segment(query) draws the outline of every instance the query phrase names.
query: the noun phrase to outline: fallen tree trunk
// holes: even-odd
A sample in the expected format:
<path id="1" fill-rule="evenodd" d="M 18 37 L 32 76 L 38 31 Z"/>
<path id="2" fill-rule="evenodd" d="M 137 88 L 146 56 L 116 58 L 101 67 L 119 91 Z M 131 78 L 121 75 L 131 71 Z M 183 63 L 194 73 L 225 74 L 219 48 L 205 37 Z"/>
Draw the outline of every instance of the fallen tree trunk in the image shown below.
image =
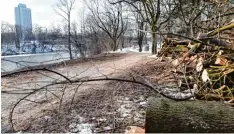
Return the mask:
<path id="1" fill-rule="evenodd" d="M 205 132 L 221 133 L 228 132 L 234 132 L 234 108 L 230 106 L 218 102 L 200 101 L 193 101 L 179 102 L 167 100 L 157 99 L 159 98 L 154 98 L 150 100 L 146 115 L 146 123 L 145 127 L 146 133 L 167 133 L 178 132 L 182 133 L 183 132 L 189 133 L 198 132 L 196 133 Z"/>

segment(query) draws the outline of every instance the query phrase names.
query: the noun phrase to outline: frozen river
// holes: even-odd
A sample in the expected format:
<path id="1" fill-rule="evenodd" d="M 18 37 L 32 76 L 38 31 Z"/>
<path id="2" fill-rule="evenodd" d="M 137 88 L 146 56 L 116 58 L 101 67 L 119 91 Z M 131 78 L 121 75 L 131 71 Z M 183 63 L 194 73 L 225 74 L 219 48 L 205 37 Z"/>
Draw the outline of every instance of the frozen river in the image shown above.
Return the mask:
<path id="1" fill-rule="evenodd" d="M 17 55 L 5 56 L 1 56 L 1 72 L 5 72 L 12 71 L 23 68 L 28 66 L 32 66 L 46 64 L 54 63 L 63 61 L 64 60 L 68 60 L 69 58 L 69 54 L 66 52 L 55 52 L 51 53 L 47 53 L 31 54 Z"/>

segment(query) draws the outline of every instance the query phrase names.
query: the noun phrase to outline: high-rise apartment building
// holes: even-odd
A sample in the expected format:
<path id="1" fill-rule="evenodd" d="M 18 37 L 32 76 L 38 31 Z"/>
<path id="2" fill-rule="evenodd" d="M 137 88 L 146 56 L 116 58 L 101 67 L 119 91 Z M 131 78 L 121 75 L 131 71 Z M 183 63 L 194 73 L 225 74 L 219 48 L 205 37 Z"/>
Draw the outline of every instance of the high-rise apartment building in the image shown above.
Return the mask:
<path id="1" fill-rule="evenodd" d="M 31 9 L 26 7 L 26 5 L 21 3 L 16 7 L 15 8 L 15 24 L 19 27 L 21 35 L 21 39 L 23 40 L 25 39 L 25 35 L 27 32 L 31 32 L 32 30 L 32 24 Z"/>

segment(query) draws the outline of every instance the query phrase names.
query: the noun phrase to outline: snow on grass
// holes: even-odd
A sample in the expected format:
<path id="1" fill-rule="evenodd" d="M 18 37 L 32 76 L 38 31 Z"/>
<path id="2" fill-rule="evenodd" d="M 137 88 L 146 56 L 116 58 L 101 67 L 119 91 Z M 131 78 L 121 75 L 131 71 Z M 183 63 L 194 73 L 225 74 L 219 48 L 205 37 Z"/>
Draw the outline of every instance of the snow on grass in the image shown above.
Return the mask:
<path id="1" fill-rule="evenodd" d="M 75 122 L 73 122 L 70 124 L 69 125 L 70 132 L 81 133 L 92 133 L 92 130 L 94 126 L 94 124 L 88 123 L 86 122 L 84 117 L 81 117 L 81 116 L 77 114 L 75 110 L 72 110 L 71 112 L 71 116 L 75 119 L 79 120 L 79 123 Z"/>
<path id="2" fill-rule="evenodd" d="M 86 123 L 80 124 L 73 123 L 69 125 L 69 127 L 72 132 L 76 132 L 77 134 L 77 132 L 82 133 L 92 133 L 93 124 Z"/>

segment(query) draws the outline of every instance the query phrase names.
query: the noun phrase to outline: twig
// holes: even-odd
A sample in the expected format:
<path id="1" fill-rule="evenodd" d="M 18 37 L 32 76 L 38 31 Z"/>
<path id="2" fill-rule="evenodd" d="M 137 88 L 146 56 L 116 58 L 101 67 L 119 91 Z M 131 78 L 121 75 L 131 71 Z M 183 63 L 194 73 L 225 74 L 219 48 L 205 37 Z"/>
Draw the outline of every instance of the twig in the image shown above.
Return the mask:
<path id="1" fill-rule="evenodd" d="M 80 84 L 79 84 L 75 90 L 75 93 L 73 95 L 70 106 L 71 107 L 73 103 L 75 96 L 79 88 L 83 83 L 82 83 Z"/>
<path id="2" fill-rule="evenodd" d="M 64 85 L 63 89 L 62 90 L 62 95 L 60 99 L 59 110 L 59 115 L 60 113 L 62 104 L 64 93 L 65 95 L 65 90 L 67 86 L 68 85 Z"/>
<path id="3" fill-rule="evenodd" d="M 66 79 L 67 80 L 71 83 L 70 79 L 67 77 L 63 75 L 62 74 L 52 70 L 44 68 L 41 68 L 37 69 L 33 69 L 23 70 L 19 71 L 6 74 L 1 76 L 2 78 L 7 77 L 18 74 L 28 72 L 41 71 L 45 71 L 54 73 Z"/>
<path id="4" fill-rule="evenodd" d="M 37 89 L 33 89 L 35 90 L 29 93 L 18 101 L 16 103 L 11 110 L 9 116 L 9 122 L 11 125 L 12 130 L 13 132 L 15 131 L 13 121 L 13 114 L 14 110 L 16 107 L 20 102 L 28 97 L 33 94 L 37 92 L 50 86 L 56 85 L 59 84 L 64 84 L 81 83 L 79 82 L 84 83 L 96 81 L 113 81 L 126 82 L 133 83 L 137 84 L 142 85 L 167 98 L 172 100 L 179 101 L 184 101 L 189 99 L 193 97 L 194 96 L 189 96 L 185 98 L 174 98 L 166 95 L 151 85 L 147 84 L 143 82 L 132 80 L 116 78 L 106 78 L 82 79 L 71 80 L 66 77 L 65 78 L 69 80 L 65 81 L 62 81 L 49 84 Z M 20 73 L 22 73 L 21 72 L 17 72 L 14 74 Z M 35 71 L 38 71 L 38 69 L 34 70 Z M 33 71 L 33 70 L 27 70 L 29 71 Z M 23 71 L 23 72 L 27 72 L 28 71 Z M 55 72 L 56 74 L 58 73 L 56 72 Z M 12 73 L 11 75 L 13 75 Z"/>

